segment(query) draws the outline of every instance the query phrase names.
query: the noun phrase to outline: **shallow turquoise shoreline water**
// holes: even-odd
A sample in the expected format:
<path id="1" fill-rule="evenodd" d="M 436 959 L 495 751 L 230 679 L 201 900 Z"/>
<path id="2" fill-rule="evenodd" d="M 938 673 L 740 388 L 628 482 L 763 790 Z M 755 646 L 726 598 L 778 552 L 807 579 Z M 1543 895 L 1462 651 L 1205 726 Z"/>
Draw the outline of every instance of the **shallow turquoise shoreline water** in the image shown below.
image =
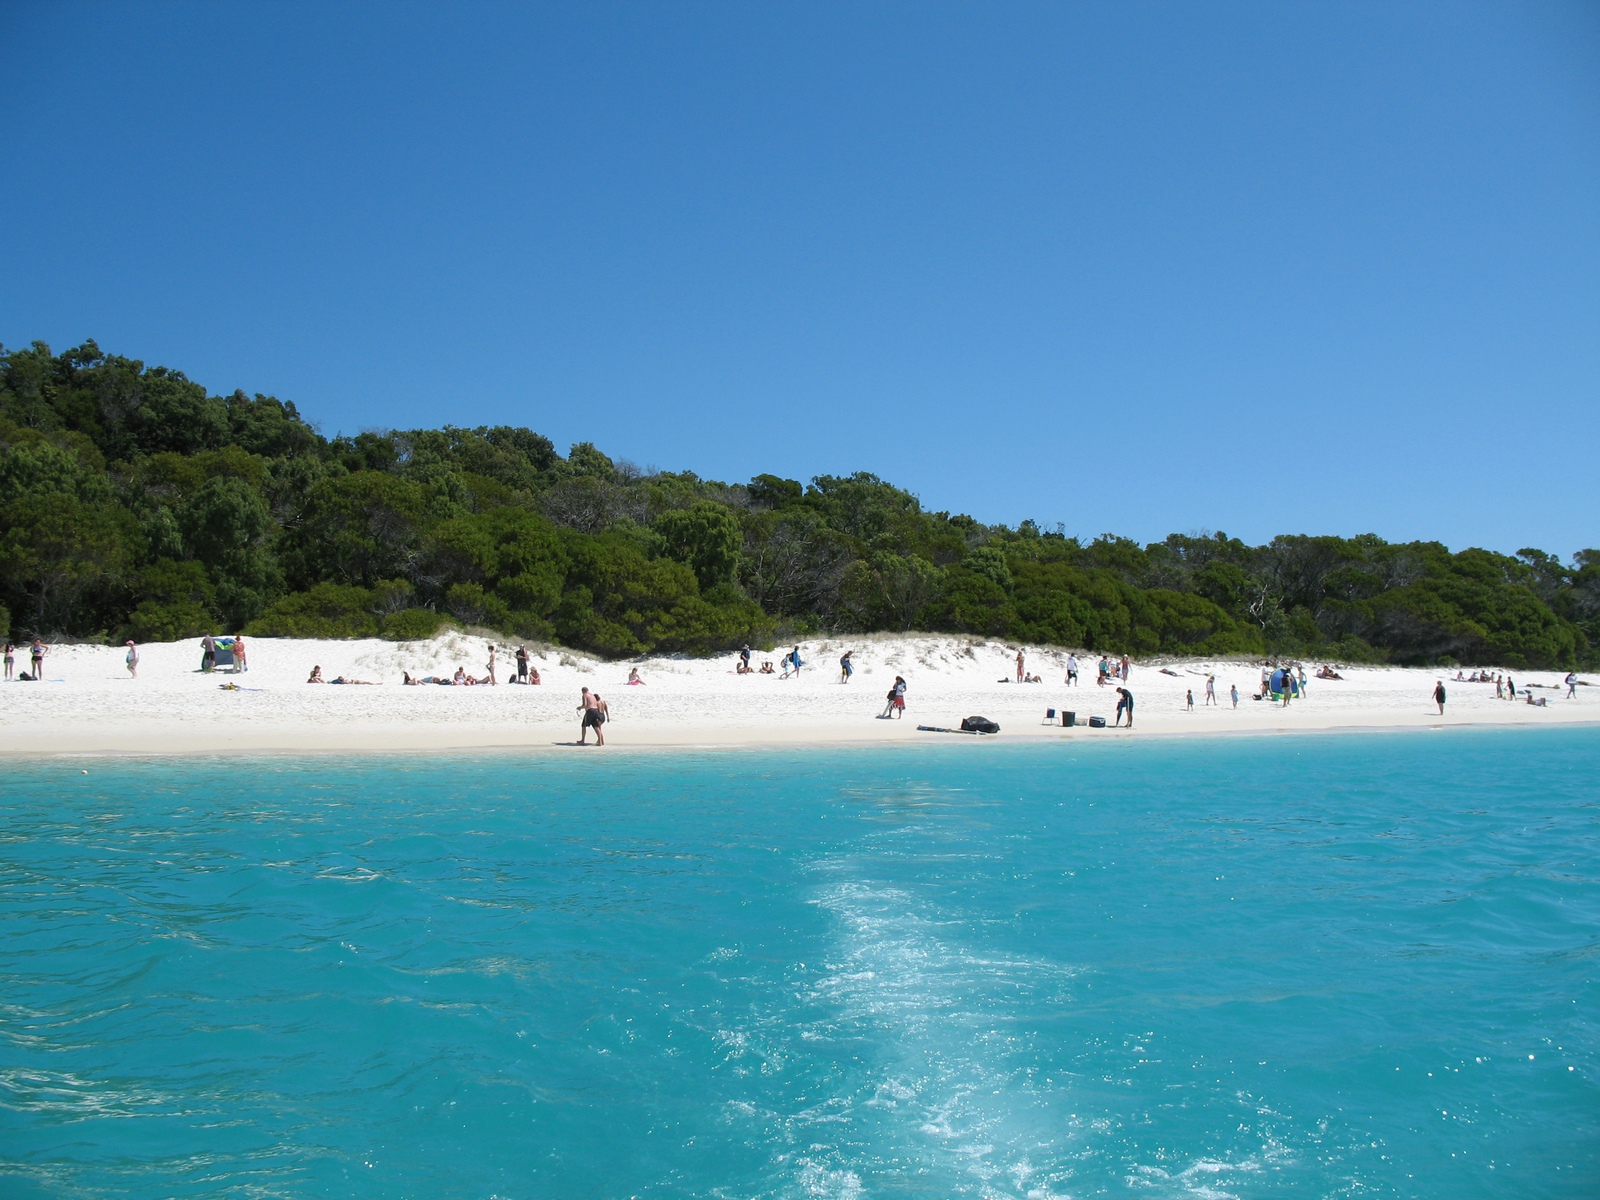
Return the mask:
<path id="1" fill-rule="evenodd" d="M 90 762 L 38 761 L 9 768 L 0 813 L 0 1191 L 9 1196 L 823 1197 L 1276 1196 L 1586 1196 L 1600 1193 L 1600 734 L 1581 729 L 1094 745 L 612 756 Z"/>

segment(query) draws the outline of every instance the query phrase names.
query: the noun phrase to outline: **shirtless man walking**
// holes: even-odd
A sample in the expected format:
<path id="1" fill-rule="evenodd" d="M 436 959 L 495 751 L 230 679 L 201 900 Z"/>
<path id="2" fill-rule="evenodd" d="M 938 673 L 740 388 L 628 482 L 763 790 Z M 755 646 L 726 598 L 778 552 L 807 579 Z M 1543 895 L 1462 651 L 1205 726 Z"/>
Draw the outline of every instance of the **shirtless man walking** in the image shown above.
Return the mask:
<path id="1" fill-rule="evenodd" d="M 579 745 L 586 745 L 588 729 L 595 728 L 598 746 L 604 744 L 603 734 L 600 728 L 600 710 L 596 698 L 587 687 L 583 687 L 578 711 L 582 713 Z"/>

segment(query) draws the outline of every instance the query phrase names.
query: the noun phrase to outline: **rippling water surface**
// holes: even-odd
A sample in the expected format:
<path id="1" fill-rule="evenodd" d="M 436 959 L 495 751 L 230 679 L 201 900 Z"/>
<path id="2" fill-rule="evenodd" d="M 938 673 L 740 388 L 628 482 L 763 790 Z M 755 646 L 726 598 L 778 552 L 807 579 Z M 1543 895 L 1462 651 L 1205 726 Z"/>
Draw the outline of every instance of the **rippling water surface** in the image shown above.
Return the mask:
<path id="1" fill-rule="evenodd" d="M 201 761 L 55 761 L 5 765 L 0 827 L 0 1195 L 31 1196 L 680 1197 L 1592 1197 L 1600 1193 L 1600 732 L 1582 729 L 1027 747 L 966 744 L 878 751 Z"/>

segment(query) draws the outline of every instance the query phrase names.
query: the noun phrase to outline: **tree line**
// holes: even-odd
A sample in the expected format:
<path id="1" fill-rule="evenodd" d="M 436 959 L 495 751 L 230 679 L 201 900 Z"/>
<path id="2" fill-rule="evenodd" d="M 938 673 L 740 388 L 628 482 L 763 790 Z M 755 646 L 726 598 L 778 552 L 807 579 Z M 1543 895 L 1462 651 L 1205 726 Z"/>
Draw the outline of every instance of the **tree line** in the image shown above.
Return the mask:
<path id="1" fill-rule="evenodd" d="M 1533 548 L 1512 556 L 1427 542 L 1288 535 L 1254 547 L 1223 534 L 1177 535 L 1146 545 L 1108 534 L 1088 541 L 1026 521 L 1015 528 L 924 508 L 917 497 L 869 473 L 818 476 L 806 484 L 767 473 L 734 485 L 683 472 L 643 471 L 582 442 L 562 456 L 546 436 L 508 425 L 322 437 L 291 403 L 258 394 L 212 395 L 178 371 L 104 353 L 92 341 L 57 355 L 42 343 L 0 353 L 0 624 L 10 636 L 155 641 L 220 631 L 262 636 L 423 638 L 451 622 L 619 657 L 653 651 L 703 653 L 826 631 L 949 631 L 1103 651 L 1182 655 L 1283 654 L 1354 661 L 1565 667 L 1595 664 L 1600 656 L 1600 549 L 1580 550 L 1570 562 Z"/>

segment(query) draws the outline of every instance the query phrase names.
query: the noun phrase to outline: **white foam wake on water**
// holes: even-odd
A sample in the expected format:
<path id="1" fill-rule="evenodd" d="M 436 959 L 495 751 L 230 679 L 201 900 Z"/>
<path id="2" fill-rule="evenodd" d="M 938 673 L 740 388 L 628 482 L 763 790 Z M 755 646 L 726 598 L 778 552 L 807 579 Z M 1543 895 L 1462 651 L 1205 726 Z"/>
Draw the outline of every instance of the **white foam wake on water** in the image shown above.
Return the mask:
<path id="1" fill-rule="evenodd" d="M 830 1041 L 868 1058 L 865 1075 L 805 1113 L 814 1137 L 825 1139 L 797 1162 L 804 1195 L 844 1199 L 866 1193 L 878 1173 L 916 1178 L 919 1193 L 980 1196 L 984 1200 L 1052 1200 L 1051 1181 L 1039 1178 L 1029 1155 L 1049 1150 L 1066 1132 L 1049 1119 L 1044 1096 L 1031 1085 L 1024 1014 L 1067 1003 L 1073 969 L 1047 961 L 981 952 L 965 944 L 963 925 L 903 888 L 848 877 L 821 889 L 812 902 L 830 914 L 838 930 L 837 948 L 803 999 L 831 1015 L 802 1034 L 812 1041 Z M 835 861 L 818 865 L 829 874 L 849 870 L 849 864 Z M 850 1127 L 830 1138 L 825 1124 L 843 1121 Z"/>

